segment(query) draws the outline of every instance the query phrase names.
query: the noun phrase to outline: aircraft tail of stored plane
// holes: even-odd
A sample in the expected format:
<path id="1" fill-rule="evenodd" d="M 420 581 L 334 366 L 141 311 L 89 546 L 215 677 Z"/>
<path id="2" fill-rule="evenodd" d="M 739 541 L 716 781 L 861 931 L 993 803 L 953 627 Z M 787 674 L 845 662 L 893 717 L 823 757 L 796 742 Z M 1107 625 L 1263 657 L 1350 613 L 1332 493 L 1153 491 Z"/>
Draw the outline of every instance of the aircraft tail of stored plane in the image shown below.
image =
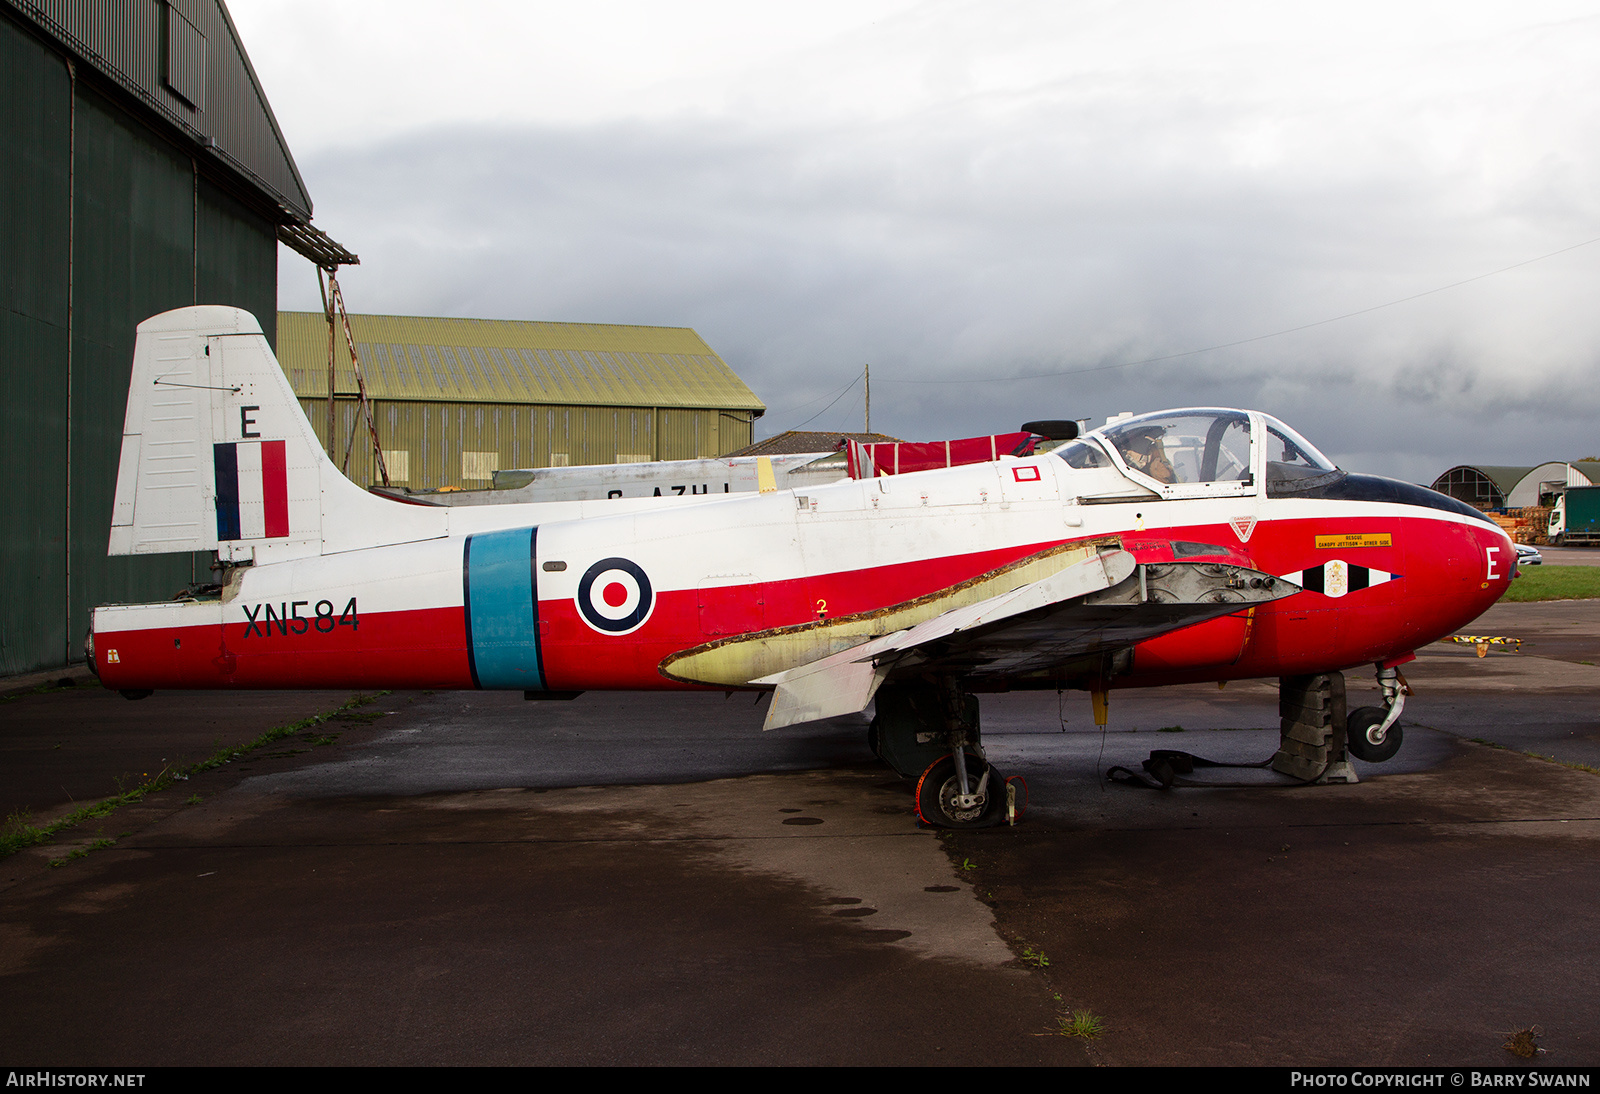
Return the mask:
<path id="1" fill-rule="evenodd" d="M 159 315 L 139 326 L 110 545 L 112 554 L 215 550 L 218 579 L 171 603 L 96 608 L 89 655 L 104 684 L 135 695 L 159 687 L 334 687 L 512 688 L 537 698 L 597 689 L 749 688 L 773 691 L 768 728 L 861 710 L 876 700 L 874 747 L 902 773 L 920 774 L 919 807 L 936 824 L 989 823 L 1001 800 L 982 752 L 974 694 L 1011 688 L 1114 687 L 1267 676 L 1296 680 L 1374 663 L 1391 699 L 1383 710 L 1349 718 L 1356 754 L 1377 758 L 1398 743 L 1396 667 L 1417 647 L 1469 622 L 1505 591 L 1515 559 L 1506 535 L 1474 510 L 1421 487 L 1340 471 L 1285 425 L 1259 413 L 1201 407 L 1123 420 L 1048 453 L 955 468 L 664 506 L 647 499 L 426 509 L 377 497 L 349 482 L 327 458 L 253 318 L 237 309 L 202 306 Z M 1342 763 L 1345 725 L 1324 746 L 1324 772 Z"/>

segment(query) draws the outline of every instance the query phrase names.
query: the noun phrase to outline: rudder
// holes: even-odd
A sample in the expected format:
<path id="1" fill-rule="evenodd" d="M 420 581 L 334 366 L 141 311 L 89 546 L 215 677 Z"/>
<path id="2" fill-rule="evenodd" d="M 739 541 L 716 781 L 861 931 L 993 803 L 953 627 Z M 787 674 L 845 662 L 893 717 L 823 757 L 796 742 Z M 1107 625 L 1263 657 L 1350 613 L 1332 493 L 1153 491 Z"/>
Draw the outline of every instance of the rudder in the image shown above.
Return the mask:
<path id="1" fill-rule="evenodd" d="M 377 498 L 345 478 L 328 458 L 254 317 L 238 308 L 202 305 L 153 316 L 138 326 L 109 546 L 112 555 L 216 550 L 227 561 L 283 559 L 445 535 L 447 517 Z"/>

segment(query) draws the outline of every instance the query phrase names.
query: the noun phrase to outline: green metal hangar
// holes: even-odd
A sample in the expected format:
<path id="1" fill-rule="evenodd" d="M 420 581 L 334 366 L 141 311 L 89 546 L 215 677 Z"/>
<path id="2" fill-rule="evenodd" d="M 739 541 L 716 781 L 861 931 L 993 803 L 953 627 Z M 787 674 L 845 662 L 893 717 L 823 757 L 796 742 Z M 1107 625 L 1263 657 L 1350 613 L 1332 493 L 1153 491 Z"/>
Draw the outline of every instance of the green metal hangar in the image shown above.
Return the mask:
<path id="1" fill-rule="evenodd" d="M 249 309 L 275 339 L 278 232 L 310 234 L 311 202 L 227 12 L 217 0 L 124 0 L 120 2 L 0 0 L 0 357 L 0 448 L 9 486 L 0 550 L 7 585 L 0 599 L 0 676 L 79 662 L 90 607 L 108 601 L 165 599 L 189 581 L 196 562 L 187 556 L 107 558 L 108 533 L 136 324 L 155 313 L 193 304 L 227 304 Z"/>
<path id="2" fill-rule="evenodd" d="M 1482 510 L 1502 509 L 1507 506 L 1507 497 L 1531 469 L 1524 466 L 1515 467 L 1492 465 L 1458 465 L 1449 469 L 1433 481 L 1431 488 Z"/>
<path id="3" fill-rule="evenodd" d="M 498 470 L 722 457 L 749 444 L 764 404 L 695 331 L 683 328 L 351 314 L 351 329 L 391 485 L 420 489 L 488 487 Z M 278 358 L 318 435 L 327 446 L 329 326 L 323 313 L 284 312 L 278 315 Z M 355 482 L 370 486 L 381 481 L 359 408 L 355 375 L 341 328 L 337 336 L 334 372 L 334 459 Z"/>
<path id="4" fill-rule="evenodd" d="M 1432 488 L 1484 510 L 1547 506 L 1568 486 L 1600 484 L 1600 461 L 1581 460 L 1572 462 L 1550 461 L 1530 468 L 1482 465 L 1456 465 L 1442 474 L 1432 483 Z"/>

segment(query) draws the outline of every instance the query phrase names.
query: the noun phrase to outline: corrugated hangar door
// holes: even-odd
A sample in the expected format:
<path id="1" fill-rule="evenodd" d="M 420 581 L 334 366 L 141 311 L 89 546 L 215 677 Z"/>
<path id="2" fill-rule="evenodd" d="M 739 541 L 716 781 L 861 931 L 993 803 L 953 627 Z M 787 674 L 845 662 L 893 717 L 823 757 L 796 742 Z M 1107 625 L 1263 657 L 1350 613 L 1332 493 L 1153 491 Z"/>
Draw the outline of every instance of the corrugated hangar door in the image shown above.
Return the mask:
<path id="1" fill-rule="evenodd" d="M 0 526 L 0 562 L 6 575 L 6 593 L 0 597 L 0 674 L 22 672 L 46 663 L 44 651 L 59 654 L 67 640 L 65 574 L 67 463 L 66 433 L 67 283 L 68 265 L 71 84 L 64 63 L 6 20 L 0 18 L 0 144 L 9 163 L 0 178 L 0 346 L 0 465 L 7 469 L 7 514 Z"/>

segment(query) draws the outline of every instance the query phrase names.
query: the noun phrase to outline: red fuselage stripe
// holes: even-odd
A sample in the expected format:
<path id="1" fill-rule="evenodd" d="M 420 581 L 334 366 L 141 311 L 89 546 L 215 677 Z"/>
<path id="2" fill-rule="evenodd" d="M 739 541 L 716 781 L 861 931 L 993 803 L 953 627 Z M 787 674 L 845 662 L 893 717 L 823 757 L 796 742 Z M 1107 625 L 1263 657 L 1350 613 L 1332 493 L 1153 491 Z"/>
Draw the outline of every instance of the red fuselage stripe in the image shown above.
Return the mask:
<path id="1" fill-rule="evenodd" d="M 1305 574 L 1333 561 L 1386 577 L 1372 586 L 1309 591 L 1257 608 L 1249 627 L 1223 620 L 1153 640 L 1142 665 L 1136 648 L 1132 675 L 1117 683 L 1143 684 L 1326 671 L 1401 655 L 1468 623 L 1503 594 L 1514 562 L 1486 552 L 1507 550 L 1497 529 L 1419 517 L 1343 517 L 1261 522 L 1246 543 L 1226 523 L 1124 535 L 1124 543 L 1143 563 L 1171 562 L 1175 540 L 1187 550 L 1215 544 L 1221 558 L 1276 575 Z M 292 606 L 277 605 L 256 624 L 98 632 L 95 641 L 103 681 L 111 687 L 344 687 L 471 688 L 466 629 L 462 606 L 364 613 L 345 621 L 295 619 Z M 571 598 L 540 599 L 536 622 L 545 688 L 556 690 L 675 688 L 659 668 L 670 655 L 714 641 L 902 604 L 1005 566 L 1053 544 L 1028 544 L 956 556 L 726 587 L 657 590 L 655 605 L 644 625 L 626 634 L 603 633 L 587 623 Z"/>

